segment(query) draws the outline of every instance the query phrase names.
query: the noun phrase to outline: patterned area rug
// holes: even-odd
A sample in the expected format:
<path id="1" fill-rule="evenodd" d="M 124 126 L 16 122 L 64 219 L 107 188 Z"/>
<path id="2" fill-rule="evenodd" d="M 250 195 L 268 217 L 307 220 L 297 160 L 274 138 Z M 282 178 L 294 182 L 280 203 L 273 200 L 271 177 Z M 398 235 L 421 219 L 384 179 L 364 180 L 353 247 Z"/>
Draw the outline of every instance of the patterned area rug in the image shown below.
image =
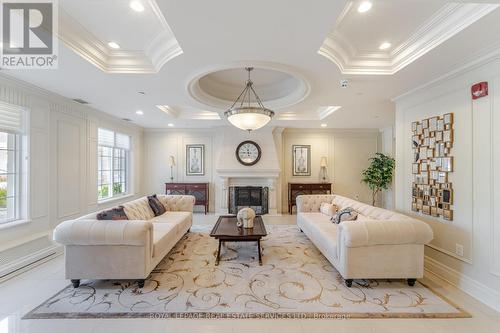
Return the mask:
<path id="1" fill-rule="evenodd" d="M 131 318 L 139 317 L 154 318 L 270 318 L 384 318 L 391 317 L 414 318 L 450 318 L 470 316 L 418 282 L 414 287 L 409 287 L 403 280 L 381 281 L 355 280 L 352 288 L 347 288 L 339 274 L 314 246 L 309 239 L 294 226 L 266 226 L 269 234 L 263 241 L 263 266 L 258 266 L 256 243 L 227 243 L 223 249 L 220 266 L 213 266 L 218 242 L 209 236 L 210 226 L 195 226 L 160 263 L 149 277 L 144 288 L 139 290 L 135 281 L 86 281 L 77 289 L 69 286 L 26 315 L 24 319 L 51 318 Z"/>

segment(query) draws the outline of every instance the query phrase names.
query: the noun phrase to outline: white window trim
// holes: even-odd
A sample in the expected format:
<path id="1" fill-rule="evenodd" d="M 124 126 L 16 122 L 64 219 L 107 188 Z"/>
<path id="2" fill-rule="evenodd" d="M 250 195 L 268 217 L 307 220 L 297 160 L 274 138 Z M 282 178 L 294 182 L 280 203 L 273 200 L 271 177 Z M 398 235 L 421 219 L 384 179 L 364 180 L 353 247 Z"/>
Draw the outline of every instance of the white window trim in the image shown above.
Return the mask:
<path id="1" fill-rule="evenodd" d="M 114 150 L 115 149 L 124 149 L 126 152 L 125 164 L 126 162 L 125 171 L 125 183 L 126 191 L 122 193 L 110 196 L 110 197 L 99 199 L 99 193 L 97 190 L 97 200 L 98 204 L 105 204 L 114 201 L 122 200 L 125 198 L 134 196 L 132 189 L 131 172 L 131 155 L 132 157 L 131 148 L 132 138 L 130 135 L 122 133 L 102 127 L 98 127 L 98 132 L 99 128 L 105 130 L 110 131 L 114 133 L 114 138 L 115 146 L 105 145 L 99 144 L 99 136 L 97 142 L 97 159 L 99 159 L 99 147 L 104 147 L 111 148 L 114 155 Z M 129 137 L 129 149 L 122 148 L 116 146 L 116 138 L 117 134 L 121 135 L 125 135 Z M 111 194 L 113 190 L 114 164 L 114 156 L 112 154 L 111 161 L 110 179 L 111 181 L 110 188 Z M 100 170 L 97 167 L 97 188 L 99 188 L 99 174 Z"/>

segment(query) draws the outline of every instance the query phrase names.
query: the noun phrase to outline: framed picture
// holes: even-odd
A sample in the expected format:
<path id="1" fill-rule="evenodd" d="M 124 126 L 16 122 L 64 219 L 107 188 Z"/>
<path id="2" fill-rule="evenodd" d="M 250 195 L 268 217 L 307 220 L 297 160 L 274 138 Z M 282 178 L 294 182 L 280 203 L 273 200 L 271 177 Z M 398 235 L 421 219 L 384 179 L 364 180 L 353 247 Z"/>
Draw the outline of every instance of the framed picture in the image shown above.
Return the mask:
<path id="1" fill-rule="evenodd" d="M 195 144 L 191 145 L 186 145 L 186 176 L 201 176 L 205 174 L 204 165 L 204 158 L 205 148 L 203 144 Z"/>
<path id="2" fill-rule="evenodd" d="M 453 132 L 452 130 L 448 130 L 443 132 L 443 141 L 445 142 L 449 142 L 453 141 Z"/>
<path id="3" fill-rule="evenodd" d="M 452 123 L 453 121 L 453 115 L 452 113 L 448 113 L 443 116 L 444 124 L 446 124 L 447 125 Z"/>
<path id="4" fill-rule="evenodd" d="M 293 176 L 311 176 L 311 161 L 310 163 L 311 145 L 292 145 L 293 166 L 292 164 L 293 172 Z"/>
<path id="5" fill-rule="evenodd" d="M 437 124 L 438 118 L 436 117 L 434 117 L 429 119 L 429 130 L 432 131 L 436 131 L 437 129 Z"/>
<path id="6" fill-rule="evenodd" d="M 418 163 L 413 163 L 412 166 L 412 173 L 414 174 L 418 174 L 420 171 L 420 164 Z"/>
<path id="7" fill-rule="evenodd" d="M 443 157 L 441 160 L 441 170 L 443 171 L 452 172 L 453 170 L 453 157 Z"/>

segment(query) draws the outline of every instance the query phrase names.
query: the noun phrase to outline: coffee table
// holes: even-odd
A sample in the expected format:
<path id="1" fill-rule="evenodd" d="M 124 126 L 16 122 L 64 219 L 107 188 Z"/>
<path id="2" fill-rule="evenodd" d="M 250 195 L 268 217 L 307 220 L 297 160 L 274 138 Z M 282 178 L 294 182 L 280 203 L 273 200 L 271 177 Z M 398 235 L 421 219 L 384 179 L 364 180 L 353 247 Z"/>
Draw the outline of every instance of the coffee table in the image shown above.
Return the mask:
<path id="1" fill-rule="evenodd" d="M 233 215 L 227 216 L 220 216 L 209 235 L 219 240 L 219 242 L 215 266 L 219 265 L 221 248 L 221 244 L 224 242 L 250 242 L 254 241 L 257 242 L 259 259 L 259 264 L 262 265 L 262 258 L 260 242 L 261 238 L 267 236 L 267 233 L 261 216 L 256 216 L 254 220 L 254 227 L 249 229 L 241 227 L 237 228 L 237 218 Z"/>

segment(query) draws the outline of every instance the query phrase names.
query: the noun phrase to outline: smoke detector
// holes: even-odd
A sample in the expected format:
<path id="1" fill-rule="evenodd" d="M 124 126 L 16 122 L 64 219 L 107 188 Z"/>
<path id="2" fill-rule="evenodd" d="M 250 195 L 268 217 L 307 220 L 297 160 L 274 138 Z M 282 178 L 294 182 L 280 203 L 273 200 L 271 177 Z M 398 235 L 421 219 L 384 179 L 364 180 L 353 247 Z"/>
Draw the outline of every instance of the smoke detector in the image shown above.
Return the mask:
<path id="1" fill-rule="evenodd" d="M 346 79 L 344 79 L 340 81 L 340 87 L 343 88 L 347 88 L 348 86 L 348 80 Z"/>

